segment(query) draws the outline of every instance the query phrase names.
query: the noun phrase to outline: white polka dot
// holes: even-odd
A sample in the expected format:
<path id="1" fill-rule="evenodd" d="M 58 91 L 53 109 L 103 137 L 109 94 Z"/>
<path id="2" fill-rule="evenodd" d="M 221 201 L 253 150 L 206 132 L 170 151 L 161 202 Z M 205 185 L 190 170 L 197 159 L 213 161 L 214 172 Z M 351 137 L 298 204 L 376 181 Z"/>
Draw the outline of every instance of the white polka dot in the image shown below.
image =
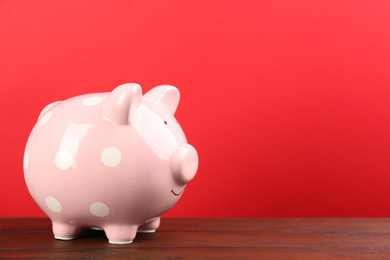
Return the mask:
<path id="1" fill-rule="evenodd" d="M 71 167 L 73 161 L 72 154 L 69 152 L 65 150 L 61 150 L 56 154 L 55 159 L 55 163 L 58 168 L 62 170 L 65 170 Z"/>
<path id="2" fill-rule="evenodd" d="M 89 209 L 92 214 L 98 217 L 103 217 L 108 215 L 109 213 L 109 209 L 107 205 L 101 202 L 95 202 L 91 204 Z"/>
<path id="3" fill-rule="evenodd" d="M 53 111 L 49 111 L 46 113 L 39 119 L 38 124 L 40 126 L 44 125 L 47 121 L 50 121 L 48 120 L 52 117 Z"/>
<path id="4" fill-rule="evenodd" d="M 92 106 L 97 104 L 101 102 L 102 100 L 102 98 L 100 97 L 90 97 L 83 100 L 83 105 L 88 106 Z"/>
<path id="5" fill-rule="evenodd" d="M 58 200 L 53 197 L 49 196 L 45 199 L 46 204 L 49 208 L 50 209 L 55 212 L 60 212 L 61 210 L 61 205 L 58 201 Z"/>
<path id="6" fill-rule="evenodd" d="M 23 166 L 24 170 L 26 170 L 28 166 L 29 159 L 28 152 L 29 151 L 25 150 L 23 162 Z"/>
<path id="7" fill-rule="evenodd" d="M 113 147 L 106 147 L 101 154 L 101 159 L 104 165 L 108 166 L 109 167 L 114 167 L 118 165 L 120 163 L 121 159 L 121 153 L 117 148 Z"/>

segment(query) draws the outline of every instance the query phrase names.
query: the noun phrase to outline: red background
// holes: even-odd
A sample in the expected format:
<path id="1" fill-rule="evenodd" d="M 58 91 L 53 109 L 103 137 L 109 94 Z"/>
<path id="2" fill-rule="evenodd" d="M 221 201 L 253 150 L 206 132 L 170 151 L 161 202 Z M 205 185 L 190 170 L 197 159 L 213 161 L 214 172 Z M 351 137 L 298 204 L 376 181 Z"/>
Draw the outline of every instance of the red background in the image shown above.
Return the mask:
<path id="1" fill-rule="evenodd" d="M 179 88 L 182 96 L 177 115 L 190 143 L 197 148 L 200 158 L 199 171 L 179 202 L 166 216 L 171 217 L 339 217 L 362 216 L 390 217 L 390 1 L 333 0 L 329 1 L 278 0 L 274 1 L 168 1 L 162 0 L 118 1 L 22 1 L 2 0 L 0 4 L 0 94 L 1 121 L 0 136 L 1 146 L 0 217 L 17 216 L 44 216 L 29 195 L 23 179 L 22 161 L 26 140 L 42 108 L 49 103 L 81 94 L 108 91 L 125 82 L 138 82 L 145 92 L 158 84 L 172 84 Z"/>

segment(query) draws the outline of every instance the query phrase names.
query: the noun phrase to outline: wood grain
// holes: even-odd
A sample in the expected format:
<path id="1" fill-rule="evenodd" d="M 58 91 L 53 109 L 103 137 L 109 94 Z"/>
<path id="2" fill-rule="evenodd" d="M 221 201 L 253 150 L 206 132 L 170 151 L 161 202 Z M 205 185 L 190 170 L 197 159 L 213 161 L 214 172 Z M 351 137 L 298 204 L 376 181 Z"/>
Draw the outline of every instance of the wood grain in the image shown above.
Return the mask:
<path id="1" fill-rule="evenodd" d="M 380 218 L 291 218 L 231 219 L 162 219 L 161 226 L 157 232 L 152 234 L 138 234 L 133 243 L 126 245 L 113 245 L 109 244 L 103 231 L 85 229 L 77 240 L 63 241 L 55 240 L 51 231 L 51 223 L 49 219 L 40 218 L 34 219 L 2 218 L 0 222 L 0 258 L 5 259 L 29 258 L 44 259 L 120 259 L 127 258 L 142 259 L 146 258 L 155 259 L 281 259 L 390 259 L 390 219 Z"/>

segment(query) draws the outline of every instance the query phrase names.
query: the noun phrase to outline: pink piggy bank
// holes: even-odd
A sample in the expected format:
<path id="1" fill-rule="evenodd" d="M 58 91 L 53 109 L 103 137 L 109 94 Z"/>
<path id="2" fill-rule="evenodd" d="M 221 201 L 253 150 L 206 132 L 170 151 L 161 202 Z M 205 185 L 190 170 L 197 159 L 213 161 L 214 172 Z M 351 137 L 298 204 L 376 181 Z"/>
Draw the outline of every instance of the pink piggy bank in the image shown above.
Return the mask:
<path id="1" fill-rule="evenodd" d="M 56 239 L 67 240 L 76 238 L 85 226 L 103 229 L 110 243 L 120 244 L 131 243 L 137 232 L 154 232 L 159 226 L 160 216 L 174 206 L 181 196 L 187 184 L 195 175 L 198 167 L 198 155 L 193 146 L 189 145 L 181 128 L 174 116 L 179 100 L 179 91 L 175 87 L 167 85 L 157 86 L 142 96 L 141 87 L 137 84 L 130 83 L 121 85 L 109 93 L 100 93 L 83 95 L 50 104 L 44 108 L 28 139 L 24 156 L 24 175 L 27 186 L 33 198 L 40 207 L 52 220 L 53 232 Z"/>

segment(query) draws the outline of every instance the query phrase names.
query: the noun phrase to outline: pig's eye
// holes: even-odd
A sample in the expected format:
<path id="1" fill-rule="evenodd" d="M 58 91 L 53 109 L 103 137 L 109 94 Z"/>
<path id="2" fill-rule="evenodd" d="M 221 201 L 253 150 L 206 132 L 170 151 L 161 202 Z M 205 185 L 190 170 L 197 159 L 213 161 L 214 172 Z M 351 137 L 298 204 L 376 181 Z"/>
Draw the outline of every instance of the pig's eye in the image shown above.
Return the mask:
<path id="1" fill-rule="evenodd" d="M 164 121 L 164 124 L 167 125 L 168 124 L 167 121 Z"/>

